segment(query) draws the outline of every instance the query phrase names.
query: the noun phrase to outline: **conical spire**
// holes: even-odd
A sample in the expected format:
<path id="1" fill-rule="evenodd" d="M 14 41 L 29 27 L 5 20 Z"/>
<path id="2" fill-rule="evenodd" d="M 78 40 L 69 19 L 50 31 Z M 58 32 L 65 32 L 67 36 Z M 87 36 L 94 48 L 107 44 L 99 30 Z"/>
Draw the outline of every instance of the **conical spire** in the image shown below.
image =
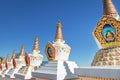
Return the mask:
<path id="1" fill-rule="evenodd" d="M 24 52 L 24 45 L 22 45 L 21 50 L 19 54 L 19 56 L 24 56 L 25 55 Z"/>
<path id="2" fill-rule="evenodd" d="M 104 10 L 103 14 L 106 15 L 117 14 L 118 13 L 115 7 L 112 2 L 112 0 L 103 0 L 103 10 Z"/>
<path id="3" fill-rule="evenodd" d="M 39 39 L 38 36 L 36 36 L 34 41 L 34 45 L 32 51 L 39 51 L 38 43 Z"/>
<path id="4" fill-rule="evenodd" d="M 61 40 L 59 41 L 63 41 L 62 30 L 62 25 L 60 21 L 59 20 L 57 24 L 56 27 L 57 25 L 56 33 L 54 41 Z"/>
<path id="5" fill-rule="evenodd" d="M 12 59 L 16 57 L 16 50 L 14 50 L 12 55 Z"/>

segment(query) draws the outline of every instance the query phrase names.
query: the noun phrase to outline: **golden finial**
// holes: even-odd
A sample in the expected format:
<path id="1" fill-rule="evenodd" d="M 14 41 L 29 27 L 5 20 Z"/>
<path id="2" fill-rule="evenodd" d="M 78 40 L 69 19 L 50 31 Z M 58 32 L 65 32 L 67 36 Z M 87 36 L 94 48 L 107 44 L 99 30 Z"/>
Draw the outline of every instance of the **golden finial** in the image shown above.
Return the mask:
<path id="1" fill-rule="evenodd" d="M 24 56 L 25 55 L 24 52 L 24 45 L 22 45 L 21 50 L 19 56 Z"/>
<path id="2" fill-rule="evenodd" d="M 39 51 L 38 43 L 39 39 L 38 36 L 36 36 L 34 41 L 34 45 L 32 51 Z"/>
<path id="3" fill-rule="evenodd" d="M 104 10 L 103 14 L 106 15 L 117 14 L 118 13 L 115 7 L 112 2 L 112 0 L 103 0 L 103 10 Z"/>
<path id="4" fill-rule="evenodd" d="M 57 26 L 56 33 L 54 41 L 60 40 L 63 41 L 62 30 L 62 25 L 60 21 L 58 21 Z"/>
<path id="5" fill-rule="evenodd" d="M 12 59 L 16 57 L 16 50 L 14 50 L 12 55 Z"/>

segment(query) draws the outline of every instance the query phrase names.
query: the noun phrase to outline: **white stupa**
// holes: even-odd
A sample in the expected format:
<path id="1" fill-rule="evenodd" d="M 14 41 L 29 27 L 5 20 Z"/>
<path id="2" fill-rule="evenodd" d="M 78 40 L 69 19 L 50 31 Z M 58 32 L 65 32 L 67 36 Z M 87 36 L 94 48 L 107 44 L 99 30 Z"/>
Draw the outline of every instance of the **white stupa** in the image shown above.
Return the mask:
<path id="1" fill-rule="evenodd" d="M 14 74 L 16 74 L 21 67 L 24 66 L 25 66 L 25 59 L 24 61 L 25 56 L 24 49 L 24 45 L 22 45 L 21 50 L 18 56 L 16 56 L 16 50 L 13 51 L 12 58 L 12 66 L 13 66 L 8 72 L 5 76 L 6 76 L 6 79 L 14 79 L 15 80 L 15 78 Z"/>
<path id="2" fill-rule="evenodd" d="M 32 78 L 32 74 L 31 73 L 37 68 L 41 65 L 43 58 L 43 57 L 40 53 L 40 51 L 38 45 L 38 37 L 36 37 L 35 40 L 32 52 L 32 54 L 30 54 L 26 53 L 24 59 L 22 60 L 25 60 L 25 64 L 27 65 L 22 66 L 19 70 L 15 75 L 16 79 L 19 80 L 17 79 L 23 80 L 27 80 Z"/>
<path id="3" fill-rule="evenodd" d="M 9 60 L 9 55 L 7 55 L 5 61 L 4 65 L 2 66 L 4 67 L 0 75 L 0 79 L 1 79 L 5 78 L 5 74 L 7 74 L 10 69 L 10 68 L 14 67 L 12 66 L 12 62 L 10 61 Z"/>
<path id="4" fill-rule="evenodd" d="M 58 22 L 57 25 L 57 29 L 55 39 L 53 43 L 49 42 L 47 44 L 45 50 L 47 57 L 49 61 L 45 61 L 43 62 L 41 67 L 33 72 L 32 74 L 34 78 L 38 79 L 36 80 L 45 79 L 60 80 L 72 78 L 76 78 L 76 75 L 74 75 L 74 68 L 77 68 L 77 66 L 74 61 L 69 61 L 69 57 L 70 51 L 71 50 L 70 46 L 67 45 L 63 39 L 62 34 L 62 27 L 61 22 Z"/>
<path id="5" fill-rule="evenodd" d="M 4 58 L 2 58 L 0 64 L 0 75 L 3 71 L 3 70 L 7 69 L 5 67 L 4 61 Z"/>
<path id="6" fill-rule="evenodd" d="M 120 16 L 119 16 L 117 11 L 115 7 L 112 2 L 112 0 L 103 0 L 103 15 L 102 17 L 97 24 L 93 32 L 93 35 L 98 45 L 99 49 L 96 53 L 92 62 L 91 66 L 86 67 L 82 67 L 75 69 L 75 74 L 77 74 L 78 75 L 80 79 L 85 80 L 120 80 L 120 19 L 119 21 Z"/>

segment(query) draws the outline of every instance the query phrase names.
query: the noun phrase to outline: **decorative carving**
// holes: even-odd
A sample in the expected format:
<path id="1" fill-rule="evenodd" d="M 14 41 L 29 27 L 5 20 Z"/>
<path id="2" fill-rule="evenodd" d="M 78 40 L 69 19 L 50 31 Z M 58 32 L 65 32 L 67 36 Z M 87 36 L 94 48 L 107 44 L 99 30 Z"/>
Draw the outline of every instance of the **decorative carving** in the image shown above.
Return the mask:
<path id="1" fill-rule="evenodd" d="M 120 51 L 119 51 L 119 46 L 112 46 L 112 47 L 103 48 L 101 49 L 96 53 L 96 55 L 94 56 L 94 60 L 93 60 L 92 64 L 91 64 L 92 66 L 98 66 L 98 65 L 100 66 L 100 64 L 104 66 L 112 66 L 112 65 L 119 65 L 119 63 L 118 62 L 120 62 Z M 102 63 L 102 64 L 101 63 Z"/>
<path id="2" fill-rule="evenodd" d="M 103 61 L 108 61 L 108 58 L 104 58 Z"/>
<path id="3" fill-rule="evenodd" d="M 2 65 L 0 61 L 0 70 L 2 70 Z"/>
<path id="4" fill-rule="evenodd" d="M 30 66 L 30 57 L 28 53 L 27 54 L 26 52 L 25 57 L 26 66 Z"/>
<path id="5" fill-rule="evenodd" d="M 93 32 L 93 35 L 96 37 L 100 44 L 104 49 L 104 47 L 113 46 L 120 45 L 120 22 L 118 21 L 110 15 L 104 15 L 98 23 L 96 27 Z M 103 29 L 104 25 L 105 25 L 108 24 L 112 26 L 112 27 L 116 29 L 116 33 L 115 38 L 116 38 L 114 42 L 107 43 L 103 37 L 101 33 Z"/>
<path id="6" fill-rule="evenodd" d="M 104 60 L 103 65 L 107 65 L 107 64 Z"/>
<path id="7" fill-rule="evenodd" d="M 21 68 L 19 68 L 21 69 L 17 72 L 21 74 L 26 74 L 28 70 L 28 66 L 24 66 Z"/>
<path id="8" fill-rule="evenodd" d="M 8 68 L 8 60 L 9 56 L 8 54 L 5 61 L 5 66 L 7 70 Z"/>
<path id="9" fill-rule="evenodd" d="M 115 64 L 120 65 L 120 61 L 119 61 Z"/>
<path id="10" fill-rule="evenodd" d="M 16 50 L 13 51 L 12 59 L 13 67 L 16 68 L 16 59 L 15 61 L 16 54 Z"/>
<path id="11" fill-rule="evenodd" d="M 97 66 L 101 66 L 101 62 L 98 62 Z"/>
<path id="12" fill-rule="evenodd" d="M 109 62 L 109 65 L 114 65 L 114 62 Z"/>
<path id="13" fill-rule="evenodd" d="M 55 60 L 56 53 L 56 49 L 55 48 L 52 44 L 53 43 L 48 42 L 46 46 L 45 50 L 48 60 Z"/>
<path id="14" fill-rule="evenodd" d="M 112 57 L 108 58 L 112 61 L 115 59 Z"/>

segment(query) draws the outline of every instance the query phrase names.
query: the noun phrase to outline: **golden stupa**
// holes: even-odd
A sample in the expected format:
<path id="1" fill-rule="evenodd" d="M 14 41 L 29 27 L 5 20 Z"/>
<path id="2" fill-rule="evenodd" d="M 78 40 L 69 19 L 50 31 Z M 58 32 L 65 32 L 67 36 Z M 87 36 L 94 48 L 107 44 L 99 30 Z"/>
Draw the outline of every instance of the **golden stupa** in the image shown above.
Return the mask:
<path id="1" fill-rule="evenodd" d="M 117 11 L 115 7 L 112 2 L 112 0 L 103 0 L 103 15 L 102 17 L 97 24 L 96 27 L 93 32 L 93 35 L 100 49 L 96 54 L 94 57 L 94 59 L 91 65 L 94 66 L 119 66 L 120 64 L 120 16 L 119 16 Z"/>

